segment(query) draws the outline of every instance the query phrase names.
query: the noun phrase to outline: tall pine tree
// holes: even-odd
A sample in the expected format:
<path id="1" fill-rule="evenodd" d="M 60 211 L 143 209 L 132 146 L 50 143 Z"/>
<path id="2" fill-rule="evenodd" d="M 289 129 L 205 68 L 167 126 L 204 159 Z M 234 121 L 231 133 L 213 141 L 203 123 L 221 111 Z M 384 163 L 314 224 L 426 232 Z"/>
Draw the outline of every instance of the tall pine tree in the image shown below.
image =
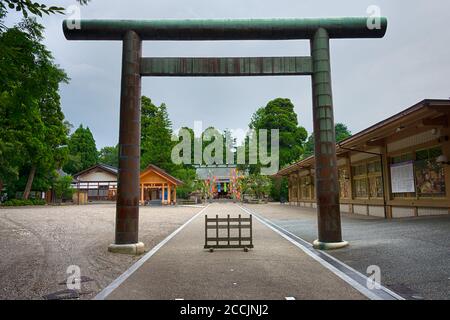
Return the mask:
<path id="1" fill-rule="evenodd" d="M 64 167 L 64 171 L 71 174 L 74 174 L 81 171 L 86 169 L 98 163 L 98 154 L 95 141 L 91 131 L 90 131 L 89 127 L 84 128 L 81 124 L 69 138 L 68 147 L 69 153 L 67 162 Z"/>
<path id="2" fill-rule="evenodd" d="M 152 103 L 151 99 L 145 96 L 142 96 L 141 101 L 141 170 L 151 164 L 155 165 L 169 172 L 173 170 L 175 166 L 171 160 L 171 153 L 174 142 L 171 140 L 172 134 L 171 122 L 169 118 L 166 105 L 164 103 L 158 106 Z"/>

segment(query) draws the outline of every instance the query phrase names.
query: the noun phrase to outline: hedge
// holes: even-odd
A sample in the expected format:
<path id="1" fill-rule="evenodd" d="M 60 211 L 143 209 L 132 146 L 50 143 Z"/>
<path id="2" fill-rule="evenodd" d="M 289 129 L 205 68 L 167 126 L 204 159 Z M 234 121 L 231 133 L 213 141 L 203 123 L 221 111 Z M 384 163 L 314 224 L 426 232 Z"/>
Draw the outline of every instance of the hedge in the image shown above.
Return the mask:
<path id="1" fill-rule="evenodd" d="M 1 204 L 1 206 L 11 207 L 20 206 L 26 206 L 45 205 L 46 203 L 46 201 L 41 199 L 31 199 L 27 200 L 19 199 L 11 199 Z"/>

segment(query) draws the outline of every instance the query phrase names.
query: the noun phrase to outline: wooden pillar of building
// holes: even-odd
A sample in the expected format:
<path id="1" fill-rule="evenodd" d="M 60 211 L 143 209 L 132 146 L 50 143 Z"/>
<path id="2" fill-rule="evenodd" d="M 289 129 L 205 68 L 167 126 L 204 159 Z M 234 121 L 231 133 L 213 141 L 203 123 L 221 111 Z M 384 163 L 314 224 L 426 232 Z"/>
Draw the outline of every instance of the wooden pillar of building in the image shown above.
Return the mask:
<path id="1" fill-rule="evenodd" d="M 173 197 L 174 201 L 173 199 L 175 205 L 177 201 L 176 186 L 174 186 L 174 193 Z"/>
<path id="2" fill-rule="evenodd" d="M 346 158 L 346 166 L 348 174 L 349 184 L 349 193 L 350 199 L 352 202 L 353 203 L 349 204 L 349 211 L 350 213 L 354 213 L 353 204 L 354 197 L 353 186 L 353 178 L 351 162 L 351 152 L 348 152 Z"/>
<path id="3" fill-rule="evenodd" d="M 308 184 L 309 192 L 309 199 L 311 200 L 315 200 L 314 189 L 315 189 L 314 186 L 313 182 L 315 178 L 312 171 L 312 168 L 310 168 L 309 171 L 309 186 Z"/>
<path id="4" fill-rule="evenodd" d="M 385 143 L 380 149 L 382 154 L 381 158 L 382 162 L 383 186 L 383 193 L 385 204 L 385 218 L 390 219 L 392 218 L 392 206 L 389 204 L 392 198 L 391 197 L 391 187 L 390 189 L 391 184 L 390 169 L 388 153 L 387 148 L 387 143 Z"/>
<path id="5" fill-rule="evenodd" d="M 442 149 L 443 155 L 445 155 L 449 160 L 450 158 L 450 138 L 449 140 L 450 132 L 450 127 L 446 127 L 441 129 Z M 444 164 L 444 177 L 445 181 L 446 195 L 447 199 L 450 199 L 450 164 L 446 164 L 445 166 Z M 448 120 L 447 120 L 449 124 L 450 122 L 450 114 L 447 113 Z M 450 204 L 448 209 L 450 215 Z"/>
<path id="6" fill-rule="evenodd" d="M 167 201 L 170 206 L 171 202 L 171 187 L 169 183 L 168 185 L 168 190 L 167 195 L 168 193 L 168 197 Z"/>

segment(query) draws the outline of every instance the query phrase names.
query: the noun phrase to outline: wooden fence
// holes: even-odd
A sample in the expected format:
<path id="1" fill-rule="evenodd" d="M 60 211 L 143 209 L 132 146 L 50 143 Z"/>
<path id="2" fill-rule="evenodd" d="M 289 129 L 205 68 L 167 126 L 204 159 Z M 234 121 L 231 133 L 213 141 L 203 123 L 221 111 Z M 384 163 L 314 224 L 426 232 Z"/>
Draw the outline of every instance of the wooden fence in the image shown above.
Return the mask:
<path id="1" fill-rule="evenodd" d="M 249 248 L 253 248 L 252 214 L 247 218 L 242 218 L 240 214 L 237 218 L 230 218 L 230 214 L 225 218 L 220 218 L 217 214 L 215 218 L 209 218 L 205 214 L 205 243 L 204 248 L 212 251 L 215 249 L 242 248 L 247 252 Z M 248 235 L 243 236 L 243 230 L 248 230 Z M 221 234 L 220 230 L 226 230 L 226 235 Z M 211 230 L 214 236 L 208 235 Z M 236 233 L 235 230 L 237 230 L 237 235 L 231 233 Z"/>

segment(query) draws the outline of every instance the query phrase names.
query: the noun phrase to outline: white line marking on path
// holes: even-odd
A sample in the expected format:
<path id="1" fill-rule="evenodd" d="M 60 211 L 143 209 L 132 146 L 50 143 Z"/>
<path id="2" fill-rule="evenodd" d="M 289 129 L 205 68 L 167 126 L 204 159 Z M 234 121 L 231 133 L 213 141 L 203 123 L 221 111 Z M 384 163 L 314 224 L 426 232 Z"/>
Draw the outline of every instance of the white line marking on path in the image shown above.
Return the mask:
<path id="1" fill-rule="evenodd" d="M 285 300 L 297 300 L 293 297 L 285 297 Z"/>
<path id="2" fill-rule="evenodd" d="M 154 247 L 140 259 L 121 275 L 99 293 L 92 300 L 103 300 L 125 281 L 129 277 L 138 269 L 150 258 L 162 247 L 177 234 L 183 229 L 191 222 L 206 210 L 210 206 L 209 204 L 201 210 L 162 241 Z"/>
<path id="3" fill-rule="evenodd" d="M 339 270 L 331 264 L 311 252 L 312 246 L 308 247 L 297 242 L 265 221 L 265 218 L 259 217 L 256 213 L 252 212 L 242 206 L 235 204 L 240 208 L 247 213 L 253 215 L 260 222 L 299 248 L 308 255 L 318 262 L 323 266 L 332 272 L 368 298 L 372 300 L 382 300 L 382 297 L 381 297 L 375 293 L 359 283 L 346 274 Z M 335 261 L 339 263 L 343 266 L 358 273 L 361 276 L 367 279 L 368 278 L 350 267 L 331 256 L 321 251 L 323 253 L 330 257 Z M 381 287 L 395 298 L 399 300 L 405 300 L 404 298 L 384 287 Z M 306 242 L 306 241 L 297 236 L 294 235 L 286 230 L 286 232 L 298 239 L 302 242 Z M 278 226 L 279 229 L 284 229 Z"/>

